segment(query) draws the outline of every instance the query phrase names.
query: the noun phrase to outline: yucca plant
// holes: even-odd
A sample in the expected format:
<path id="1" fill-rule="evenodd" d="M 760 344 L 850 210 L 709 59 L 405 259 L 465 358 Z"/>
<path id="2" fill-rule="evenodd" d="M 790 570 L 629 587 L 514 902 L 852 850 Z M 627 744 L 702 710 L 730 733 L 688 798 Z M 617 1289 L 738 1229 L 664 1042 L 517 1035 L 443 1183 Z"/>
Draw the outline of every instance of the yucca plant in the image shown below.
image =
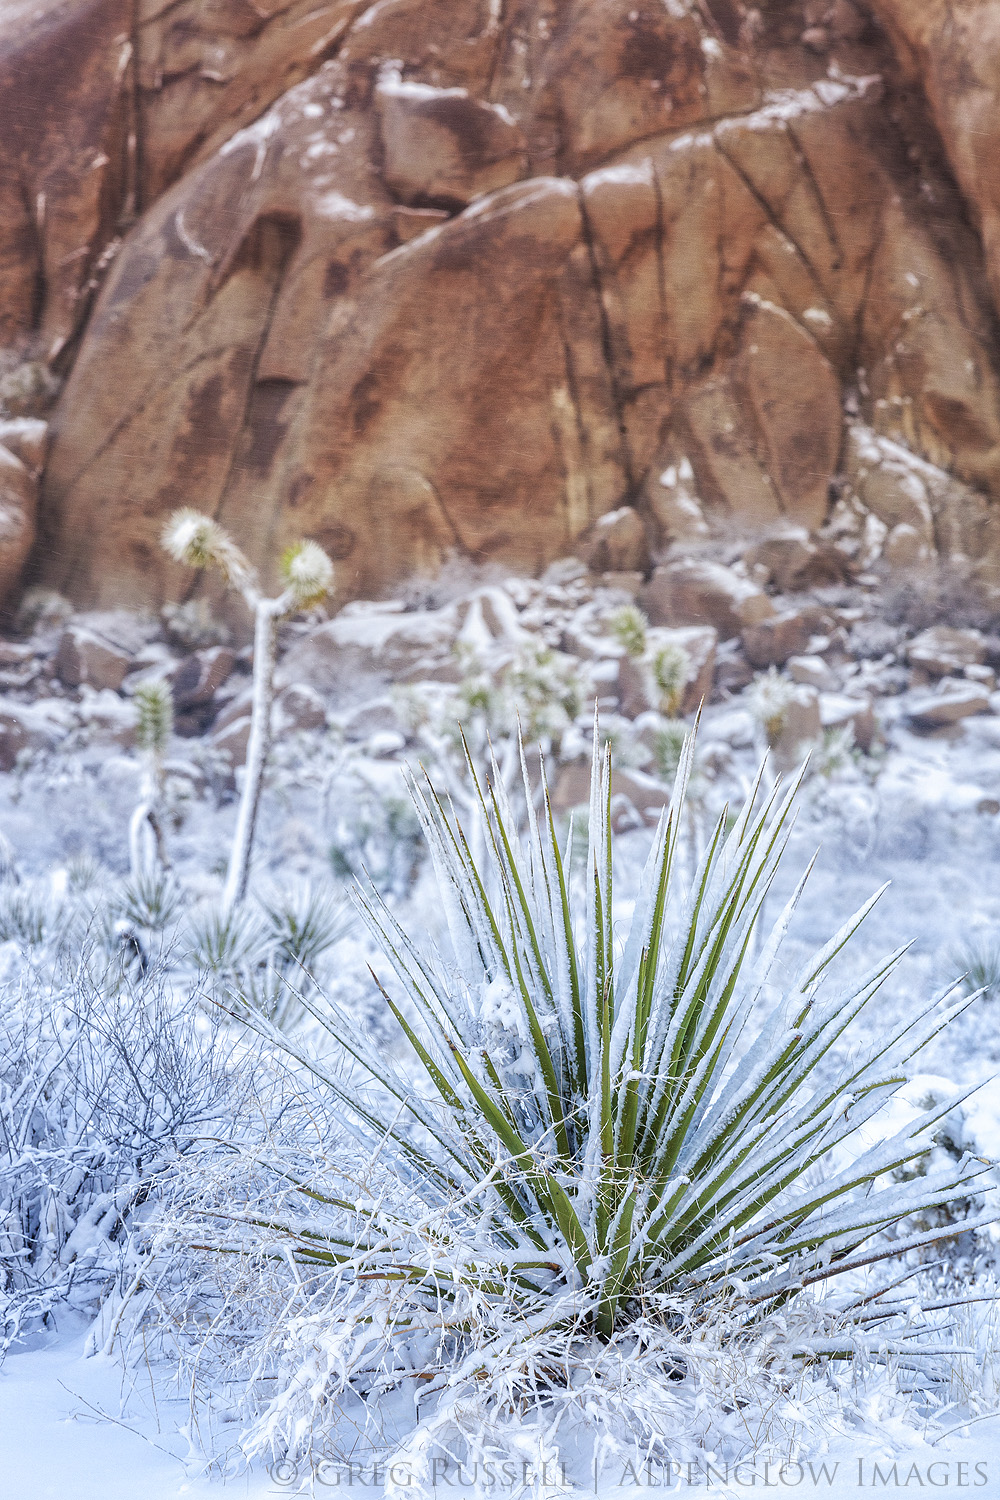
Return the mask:
<path id="1" fill-rule="evenodd" d="M 655 836 L 630 920 L 620 931 L 614 920 L 609 757 L 595 736 L 586 881 L 579 891 L 569 876 L 572 848 L 561 847 L 551 808 L 521 837 L 500 780 L 479 792 L 489 829 L 487 856 L 477 865 L 462 830 L 427 780 L 411 788 L 436 868 L 453 951 L 446 957 L 413 940 L 376 896 L 360 898 L 364 915 L 390 961 L 408 1001 L 384 997 L 412 1052 L 409 1072 L 379 1051 L 346 1012 L 331 1007 L 330 1030 L 356 1061 L 352 1075 L 284 1042 L 335 1095 L 344 1118 L 400 1187 L 364 1202 L 348 1191 L 337 1202 L 349 1217 L 340 1238 L 276 1223 L 305 1262 L 336 1264 L 357 1284 L 408 1282 L 434 1301 L 468 1305 L 468 1292 L 519 1304 L 536 1333 L 545 1306 L 606 1338 L 657 1303 L 707 1308 L 728 1295 L 762 1311 L 816 1282 L 935 1241 L 937 1231 L 880 1241 L 879 1231 L 963 1195 L 984 1164 L 966 1157 L 906 1183 L 891 1178 L 927 1150 L 927 1130 L 965 1095 L 944 1099 L 899 1133 L 864 1146 L 857 1135 L 905 1082 L 905 1062 L 964 1007 L 939 996 L 903 1025 L 856 1032 L 838 1072 L 834 1053 L 903 955 L 901 949 L 854 982 L 832 984 L 834 963 L 878 897 L 868 902 L 773 1000 L 775 964 L 808 872 L 762 941 L 754 933 L 789 836 L 794 793 L 757 785 L 735 822 L 724 812 L 696 865 L 685 868 L 682 824 L 694 740 L 685 745 L 670 805 Z"/>

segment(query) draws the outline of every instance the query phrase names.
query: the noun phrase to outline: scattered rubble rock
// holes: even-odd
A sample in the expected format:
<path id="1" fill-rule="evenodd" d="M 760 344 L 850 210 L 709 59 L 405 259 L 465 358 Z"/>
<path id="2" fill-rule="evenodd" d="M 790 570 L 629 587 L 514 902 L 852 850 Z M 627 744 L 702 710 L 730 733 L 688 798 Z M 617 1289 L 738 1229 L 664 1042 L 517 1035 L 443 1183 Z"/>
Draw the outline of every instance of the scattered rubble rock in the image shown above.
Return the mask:
<path id="1" fill-rule="evenodd" d="M 690 557 L 683 557 L 657 567 L 639 599 L 653 623 L 674 626 L 697 624 L 712 626 L 723 640 L 739 635 L 744 627 L 767 619 L 775 613 L 774 605 L 762 589 L 723 564 Z"/>

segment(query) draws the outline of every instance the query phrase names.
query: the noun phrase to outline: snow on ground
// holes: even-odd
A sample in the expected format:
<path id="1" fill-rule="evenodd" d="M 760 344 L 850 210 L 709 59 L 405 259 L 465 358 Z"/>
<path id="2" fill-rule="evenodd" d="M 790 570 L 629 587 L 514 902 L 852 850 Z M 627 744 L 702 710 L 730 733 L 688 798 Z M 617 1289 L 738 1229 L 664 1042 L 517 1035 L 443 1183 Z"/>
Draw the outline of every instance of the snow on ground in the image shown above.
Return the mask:
<path id="1" fill-rule="evenodd" d="M 126 1375 L 115 1357 L 84 1357 L 85 1333 L 41 1336 L 33 1349 L 12 1352 L 0 1368 L 0 1492 L 6 1500 L 176 1500 L 222 1500 L 257 1500 L 276 1491 L 266 1473 L 250 1474 L 224 1483 L 189 1473 L 183 1457 L 187 1445 L 177 1432 L 185 1417 L 185 1404 L 171 1397 L 161 1382 L 153 1382 L 144 1368 Z"/>
<path id="2" fill-rule="evenodd" d="M 173 1398 L 143 1367 L 126 1377 L 115 1358 L 83 1357 L 83 1334 L 50 1337 L 29 1351 L 11 1353 L 0 1372 L 0 1492 L 6 1500 L 255 1500 L 302 1491 L 319 1495 L 345 1490 L 377 1499 L 385 1487 L 371 1472 L 318 1467 L 313 1476 L 285 1465 L 226 1479 L 206 1478 L 190 1471 L 183 1458 L 185 1443 L 176 1433 L 186 1414 L 185 1403 Z M 884 1431 L 883 1440 L 860 1447 L 847 1438 L 833 1439 L 811 1458 L 780 1463 L 750 1459 L 729 1469 L 704 1462 L 667 1468 L 653 1463 L 609 1471 L 597 1489 L 603 1500 L 629 1500 L 651 1488 L 705 1496 L 707 1500 L 730 1500 L 768 1490 L 855 1500 L 871 1492 L 933 1493 L 952 1500 L 971 1491 L 991 1500 L 1000 1492 L 1000 1417 L 974 1423 L 931 1446 L 900 1425 Z M 471 1475 L 442 1467 L 436 1492 L 442 1497 L 469 1492 Z M 544 1475 L 548 1495 L 567 1492 L 555 1466 Z M 499 1495 L 515 1488 L 510 1475 L 499 1475 L 494 1489 Z"/>

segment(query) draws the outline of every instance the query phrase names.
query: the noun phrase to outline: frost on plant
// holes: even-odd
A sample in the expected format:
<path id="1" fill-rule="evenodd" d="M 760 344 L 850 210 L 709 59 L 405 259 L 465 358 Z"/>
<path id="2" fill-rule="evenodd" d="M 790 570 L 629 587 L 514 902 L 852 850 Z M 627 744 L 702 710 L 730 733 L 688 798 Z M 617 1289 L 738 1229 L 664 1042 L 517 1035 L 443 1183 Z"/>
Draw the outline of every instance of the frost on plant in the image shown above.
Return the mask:
<path id="1" fill-rule="evenodd" d="M 780 674 L 772 667 L 765 673 L 758 674 L 745 694 L 748 709 L 762 727 L 769 746 L 774 747 L 782 736 L 790 706 L 795 696 L 795 688 L 791 681 Z"/>
<path id="2" fill-rule="evenodd" d="M 611 615 L 608 621 L 608 629 L 630 657 L 637 660 L 643 657 L 647 648 L 647 620 L 642 611 L 635 606 L 626 606 Z"/>
<path id="3" fill-rule="evenodd" d="M 671 719 L 680 712 L 691 667 L 690 658 L 683 648 L 673 643 L 668 643 L 653 651 L 649 666 L 657 697 L 660 711 Z"/>
<path id="4" fill-rule="evenodd" d="M 306 540 L 296 543 L 285 554 L 280 565 L 285 587 L 279 596 L 270 599 L 261 592 L 257 573 L 226 531 L 213 519 L 187 507 L 173 513 L 161 536 L 164 549 L 179 563 L 198 569 L 217 567 L 228 585 L 238 590 L 254 617 L 254 660 L 250 734 L 244 782 L 225 887 L 224 902 L 229 909 L 243 901 L 248 887 L 250 862 L 266 762 L 270 746 L 276 648 L 275 623 L 294 610 L 312 608 L 324 598 L 333 584 L 333 565 L 319 544 Z"/>
<path id="5" fill-rule="evenodd" d="M 224 1215 L 224 1241 L 292 1255 L 312 1290 L 275 1366 L 281 1388 L 256 1430 L 257 1446 L 300 1447 L 325 1402 L 409 1384 L 415 1369 L 429 1374 L 428 1415 L 407 1441 L 406 1452 L 426 1455 L 451 1443 L 487 1448 L 512 1412 L 572 1405 L 591 1371 L 649 1356 L 658 1398 L 702 1361 L 760 1360 L 762 1329 L 783 1327 L 785 1359 L 864 1351 L 872 1310 L 863 1291 L 833 1292 L 837 1278 L 930 1245 L 950 1232 L 926 1217 L 965 1195 L 984 1165 L 962 1151 L 902 1177 L 927 1155 L 927 1135 L 965 1096 L 954 1092 L 867 1145 L 859 1134 L 902 1089 L 907 1061 L 965 1007 L 937 997 L 874 1036 L 856 1024 L 899 961 L 902 949 L 855 979 L 837 977 L 841 953 L 876 901 L 874 896 L 818 953 L 794 967 L 782 944 L 806 877 L 765 932 L 756 933 L 787 839 L 793 792 L 755 790 L 734 822 L 724 812 L 694 868 L 686 869 L 681 825 L 693 747 L 688 744 L 628 922 L 615 922 L 609 758 L 595 748 L 584 886 L 566 874 L 574 861 L 548 812 L 520 835 L 502 783 L 479 791 L 490 838 L 479 862 L 429 783 L 412 787 L 435 867 L 450 940 L 447 953 L 406 931 L 374 894 L 361 907 L 394 972 L 397 991 L 384 997 L 408 1044 L 409 1060 L 395 1061 L 336 1003 L 311 1005 L 335 1041 L 329 1059 L 286 1038 L 282 1045 L 328 1094 L 345 1129 L 363 1149 L 326 1161 L 324 1187 L 310 1174 L 302 1197 L 284 1174 L 280 1208 Z M 664 1438 L 649 1412 L 626 1416 L 605 1385 L 601 1419 L 643 1441 Z M 931 1226 L 885 1238 L 919 1215 Z M 882 1324 L 872 1348 L 893 1347 Z M 913 1328 L 900 1346 L 913 1354 Z"/>

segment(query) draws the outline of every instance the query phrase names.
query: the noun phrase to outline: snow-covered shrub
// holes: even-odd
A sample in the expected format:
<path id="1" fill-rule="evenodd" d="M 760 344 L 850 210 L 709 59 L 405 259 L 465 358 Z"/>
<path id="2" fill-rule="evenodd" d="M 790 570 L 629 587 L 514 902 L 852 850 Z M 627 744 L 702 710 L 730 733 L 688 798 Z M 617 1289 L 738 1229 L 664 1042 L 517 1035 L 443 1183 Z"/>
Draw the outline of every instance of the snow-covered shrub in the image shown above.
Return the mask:
<path id="1" fill-rule="evenodd" d="M 202 1137 L 217 1135 L 232 1127 L 242 1084 L 228 1062 L 234 1043 L 221 1044 L 210 1023 L 173 1005 L 159 975 L 123 983 L 120 970 L 102 976 L 83 964 L 52 985 L 30 967 L 6 981 L 0 1001 L 0 1347 L 22 1327 L 63 1303 L 93 1314 L 103 1301 L 140 1279 L 145 1250 L 141 1215 L 158 1184 L 199 1149 Z"/>
<path id="2" fill-rule="evenodd" d="M 834 963 L 876 900 L 869 902 L 775 994 L 783 939 L 805 880 L 756 948 L 753 935 L 786 842 L 792 795 L 751 797 L 733 825 L 724 814 L 695 868 L 684 869 L 681 823 L 693 747 L 687 748 L 625 932 L 614 921 L 609 758 L 595 753 L 585 888 L 576 890 L 550 814 L 521 836 L 501 783 L 480 794 L 491 839 L 481 865 L 429 784 L 412 789 L 434 860 L 452 948 L 446 956 L 404 931 L 377 896 L 362 900 L 366 919 L 392 965 L 402 998 L 384 994 L 410 1048 L 409 1065 L 376 1046 L 341 1006 L 312 1007 L 354 1066 L 285 1038 L 287 1052 L 327 1091 L 356 1147 L 335 1146 L 316 1172 L 284 1168 L 275 1204 L 223 1214 L 222 1243 L 290 1257 L 297 1267 L 294 1309 L 256 1363 L 279 1388 L 251 1433 L 250 1447 L 300 1451 L 335 1426 L 337 1410 L 397 1388 L 414 1390 L 420 1420 L 399 1450 L 418 1465 L 439 1450 L 510 1456 L 517 1433 L 552 1450 L 559 1411 L 598 1412 L 594 1444 L 617 1436 L 670 1453 L 726 1422 L 704 1418 L 704 1378 L 722 1390 L 740 1363 L 765 1407 L 790 1397 L 793 1361 L 865 1350 L 869 1298 L 850 1287 L 850 1275 L 947 1234 L 937 1227 L 889 1243 L 881 1232 L 968 1194 L 981 1165 L 963 1154 L 905 1182 L 885 1181 L 926 1152 L 926 1134 L 963 1096 L 942 1099 L 869 1147 L 850 1145 L 905 1082 L 904 1063 L 964 1007 L 937 999 L 895 1026 L 842 1043 L 901 955 L 878 963 L 858 981 L 832 983 Z M 833 1399 L 837 1379 L 820 1370 L 813 1387 Z M 211 1239 L 211 1212 L 202 1207 L 197 1235 Z M 836 1276 L 849 1278 L 847 1292 L 826 1291 Z M 910 1354 L 914 1330 L 899 1335 Z"/>

